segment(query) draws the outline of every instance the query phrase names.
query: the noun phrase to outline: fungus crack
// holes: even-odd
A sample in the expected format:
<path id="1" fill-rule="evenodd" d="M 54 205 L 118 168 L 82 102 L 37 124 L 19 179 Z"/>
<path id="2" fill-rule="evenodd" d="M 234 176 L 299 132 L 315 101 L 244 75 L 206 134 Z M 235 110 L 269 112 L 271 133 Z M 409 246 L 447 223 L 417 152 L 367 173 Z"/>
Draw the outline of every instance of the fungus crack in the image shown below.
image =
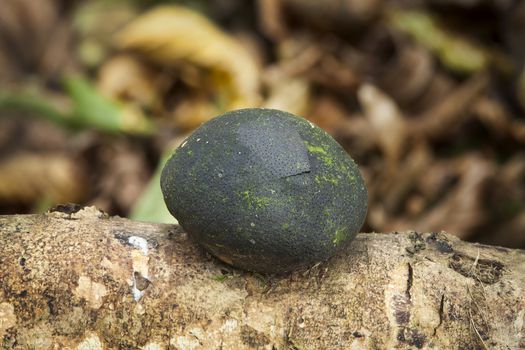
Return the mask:
<path id="1" fill-rule="evenodd" d="M 294 174 L 283 176 L 282 179 L 290 178 L 293 177 L 309 173 L 312 171 L 309 170 L 304 170 L 306 171 L 301 171 Z"/>

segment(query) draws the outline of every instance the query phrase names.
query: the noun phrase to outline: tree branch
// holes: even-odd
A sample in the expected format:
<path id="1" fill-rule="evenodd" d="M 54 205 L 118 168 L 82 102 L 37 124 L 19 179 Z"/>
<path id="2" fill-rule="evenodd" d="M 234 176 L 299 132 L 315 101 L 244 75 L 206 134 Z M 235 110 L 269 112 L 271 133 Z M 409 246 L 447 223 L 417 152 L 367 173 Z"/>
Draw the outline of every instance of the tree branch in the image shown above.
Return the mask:
<path id="1" fill-rule="evenodd" d="M 0 222 L 0 338 L 4 349 L 162 349 L 332 349 L 441 348 L 445 349 L 498 348 L 516 349 L 525 347 L 525 252 L 464 242 L 444 233 L 427 233 L 359 234 L 347 250 L 329 261 L 287 276 L 267 277 L 236 270 L 217 261 L 188 239 L 187 235 L 177 226 L 144 223 L 110 217 L 93 208 L 85 208 L 73 213 L 55 212 L 39 215 L 1 216 Z"/>

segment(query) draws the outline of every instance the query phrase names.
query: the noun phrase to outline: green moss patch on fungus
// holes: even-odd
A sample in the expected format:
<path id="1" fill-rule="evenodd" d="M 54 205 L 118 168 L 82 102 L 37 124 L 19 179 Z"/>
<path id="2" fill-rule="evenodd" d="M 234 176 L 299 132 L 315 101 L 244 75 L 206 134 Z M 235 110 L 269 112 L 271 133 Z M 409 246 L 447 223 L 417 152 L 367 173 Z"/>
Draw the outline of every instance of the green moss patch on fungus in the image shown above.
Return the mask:
<path id="1" fill-rule="evenodd" d="M 259 209 L 265 207 L 269 205 L 274 201 L 271 197 L 261 196 L 254 194 L 253 191 L 247 190 L 239 193 L 240 197 L 244 200 L 244 203 L 251 209 Z"/>
<path id="2" fill-rule="evenodd" d="M 309 153 L 315 156 L 323 162 L 326 166 L 330 167 L 334 166 L 335 162 L 334 159 L 329 152 L 328 152 L 324 149 L 329 147 L 327 146 L 324 147 L 320 146 L 316 146 L 311 143 L 307 141 L 304 141 L 304 142 Z"/>
<path id="3" fill-rule="evenodd" d="M 340 228 L 335 231 L 332 242 L 334 245 L 338 245 L 342 242 L 347 240 L 348 238 L 348 230 L 345 228 Z"/>
<path id="4" fill-rule="evenodd" d="M 324 182 L 329 183 L 333 185 L 338 185 L 339 181 L 338 177 L 333 175 L 328 174 L 326 175 L 316 175 L 315 178 L 316 183 L 320 184 L 320 183 Z"/>
<path id="5" fill-rule="evenodd" d="M 315 146 L 311 144 L 307 141 L 304 141 L 306 145 L 307 149 L 310 153 L 317 153 L 326 155 L 327 153 L 324 148 L 319 146 Z"/>

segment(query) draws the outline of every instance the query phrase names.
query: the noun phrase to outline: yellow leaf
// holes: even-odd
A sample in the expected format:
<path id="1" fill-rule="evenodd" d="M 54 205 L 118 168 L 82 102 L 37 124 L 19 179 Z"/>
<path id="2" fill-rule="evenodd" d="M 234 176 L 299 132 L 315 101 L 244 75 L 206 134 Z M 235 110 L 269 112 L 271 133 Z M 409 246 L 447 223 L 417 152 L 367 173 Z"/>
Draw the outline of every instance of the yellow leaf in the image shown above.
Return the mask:
<path id="1" fill-rule="evenodd" d="M 140 52 L 148 58 L 160 64 L 173 67 L 188 64 L 207 69 L 212 77 L 220 77 L 220 84 L 226 87 L 228 95 L 227 108 L 236 108 L 256 105 L 259 101 L 259 69 L 250 53 L 234 38 L 220 29 L 208 19 L 194 11 L 182 6 L 172 5 L 166 5 L 155 8 L 139 17 L 124 28 L 116 37 L 116 45 L 122 49 L 130 49 Z"/>
<path id="2" fill-rule="evenodd" d="M 299 78 L 284 78 L 271 85 L 268 99 L 264 102 L 264 107 L 267 108 L 279 109 L 297 115 L 305 115 L 308 111 L 310 96 L 310 87 L 307 80 Z"/>

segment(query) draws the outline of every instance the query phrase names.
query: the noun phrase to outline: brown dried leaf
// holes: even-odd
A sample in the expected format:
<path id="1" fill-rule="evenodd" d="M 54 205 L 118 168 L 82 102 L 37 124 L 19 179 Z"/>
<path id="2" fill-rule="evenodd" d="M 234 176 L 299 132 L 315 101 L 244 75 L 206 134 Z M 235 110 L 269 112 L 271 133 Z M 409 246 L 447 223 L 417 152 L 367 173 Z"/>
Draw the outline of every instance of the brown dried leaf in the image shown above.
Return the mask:
<path id="1" fill-rule="evenodd" d="M 7 202 L 24 203 L 32 203 L 45 198 L 50 200 L 55 203 L 72 202 L 80 202 L 85 196 L 87 191 L 86 180 L 83 175 L 83 171 L 79 167 L 78 161 L 66 155 L 58 154 L 17 153 L 6 159 L 0 162 L 0 200 Z"/>
<path id="2" fill-rule="evenodd" d="M 472 103 L 471 109 L 476 115 L 481 122 L 495 134 L 499 136 L 509 135 L 510 119 L 507 112 L 501 103 L 487 96 L 481 96 Z"/>
<path id="3" fill-rule="evenodd" d="M 209 101 L 207 97 L 203 96 L 192 96 L 186 98 L 176 106 L 172 113 L 173 117 L 173 126 L 183 133 L 189 132 L 216 116 L 222 112 L 217 106 Z"/>
<path id="4" fill-rule="evenodd" d="M 378 168 L 374 169 L 376 174 L 371 183 L 373 189 L 370 192 L 369 197 L 372 204 L 369 210 L 369 223 L 375 230 L 384 231 L 397 229 L 392 223 L 404 209 L 419 212 L 423 211 L 424 203 L 421 198 L 417 198 L 418 203 L 414 203 L 414 198 L 408 198 L 409 194 L 413 192 L 417 183 L 424 175 L 429 165 L 432 164 L 432 158 L 429 148 L 423 143 L 417 143 L 395 171 L 386 172 L 382 164 L 378 163 Z M 406 203 L 408 208 L 401 208 Z M 414 207 L 409 208 L 410 204 Z"/>
<path id="5" fill-rule="evenodd" d="M 428 51 L 418 46 L 405 44 L 399 47 L 396 55 L 384 70 L 380 70 L 382 74 L 379 78 L 380 84 L 383 89 L 397 101 L 401 104 L 406 104 L 409 108 L 420 99 L 435 78 L 435 66 L 434 61 Z"/>
<path id="6" fill-rule="evenodd" d="M 358 91 L 358 98 L 365 115 L 378 135 L 379 144 L 385 156 L 387 165 L 389 169 L 396 167 L 402 154 L 407 135 L 407 127 L 402 113 L 397 106 L 394 100 L 372 85 L 368 84 L 363 84 Z"/>
<path id="7" fill-rule="evenodd" d="M 380 191 L 381 196 L 380 201 L 384 206 L 388 212 L 393 213 L 398 211 L 400 206 L 406 199 L 408 194 L 413 191 L 417 183 L 417 180 L 424 176 L 425 172 L 432 163 L 433 159 L 430 151 L 424 143 L 420 143 L 413 146 L 411 151 L 402 162 L 397 171 L 393 173 L 382 172 L 377 186 Z"/>
<path id="8" fill-rule="evenodd" d="M 306 37 L 302 37 L 285 40 L 279 44 L 278 48 L 280 53 L 280 56 L 278 64 L 268 67 L 262 76 L 263 81 L 269 85 L 275 84 L 275 83 L 284 78 L 301 77 L 313 69 L 313 66 L 319 62 L 323 54 L 322 50 L 317 45 L 313 45 L 310 38 Z"/>
<path id="9" fill-rule="evenodd" d="M 311 121 L 335 137 L 340 136 L 344 139 L 348 139 L 351 138 L 354 142 L 354 144 L 360 141 L 362 134 L 353 132 L 358 130 L 362 131 L 361 127 L 353 125 L 349 125 L 353 122 L 348 118 L 347 112 L 342 104 L 329 94 L 321 94 L 311 101 L 313 105 L 310 112 L 307 117 Z M 354 146 L 351 150 L 358 152 Z M 359 119 L 364 120 L 362 117 L 354 119 Z M 366 120 L 365 123 L 369 124 Z"/>
<path id="10" fill-rule="evenodd" d="M 70 48 L 72 41 L 72 33 L 71 28 L 68 24 L 68 14 L 67 7 L 58 0 L 44 0 L 40 1 L 24 0 L 3 0 L 0 13 L 0 51 L 4 51 L 4 64 L 8 63 L 8 67 L 0 67 L 0 71 L 5 72 L 2 78 L 15 77 L 19 74 L 27 74 L 28 70 L 39 73 L 45 78 L 53 78 L 58 71 L 64 69 L 71 61 Z"/>
<path id="11" fill-rule="evenodd" d="M 216 83 L 219 87 L 229 92 L 228 108 L 239 108 L 243 106 L 256 106 L 259 102 L 259 69 L 250 53 L 234 38 L 220 29 L 202 15 L 182 6 L 171 5 L 158 7 L 140 16 L 124 28 L 116 37 L 116 43 L 119 48 L 138 51 L 151 60 L 167 66 L 193 65 L 207 69 L 217 78 Z"/>
<path id="12" fill-rule="evenodd" d="M 287 34 L 287 30 L 285 22 L 283 16 L 282 0 L 258 0 L 257 3 L 259 16 L 259 20 L 262 31 L 268 36 L 274 40 L 280 41 L 284 39 Z"/>
<path id="13" fill-rule="evenodd" d="M 159 77 L 155 71 L 132 56 L 128 55 L 118 55 L 106 61 L 99 71 L 98 88 L 102 94 L 115 100 L 128 101 L 139 104 L 142 108 L 155 109 L 160 109 L 159 83 L 158 85 Z"/>
<path id="14" fill-rule="evenodd" d="M 496 169 L 493 163 L 476 155 L 469 155 L 457 161 L 457 168 L 459 172 L 459 180 L 456 186 L 439 202 L 435 206 L 428 210 L 421 216 L 417 218 L 402 218 L 398 220 L 388 220 L 386 228 L 392 230 L 398 230 L 406 228 L 433 231 L 445 230 L 454 234 L 463 239 L 471 237 L 475 230 L 484 224 L 490 218 L 487 214 L 483 199 L 484 191 L 489 180 L 493 179 Z"/>
<path id="15" fill-rule="evenodd" d="M 505 105 L 501 102 L 487 96 L 481 96 L 471 105 L 471 110 L 485 126 L 491 130 L 496 135 L 500 137 L 509 137 L 521 143 L 525 143 L 525 122 L 511 115 Z"/>
<path id="16" fill-rule="evenodd" d="M 511 125 L 511 133 L 515 139 L 522 143 L 525 143 L 525 122 L 514 120 Z"/>
<path id="17" fill-rule="evenodd" d="M 127 140 L 121 140 L 118 142 L 113 142 L 109 145 L 103 145 L 97 151 L 96 158 L 99 163 L 93 168 L 97 169 L 98 185 L 97 189 L 99 193 L 95 199 L 90 203 L 110 213 L 127 213 L 136 201 L 146 185 L 150 175 L 144 149 L 138 144 L 134 144 Z"/>
<path id="18" fill-rule="evenodd" d="M 345 35 L 351 34 L 371 21 L 379 14 L 382 4 L 380 0 L 326 0 L 322 1 L 314 0 L 282 0 L 288 13 L 295 18 L 297 18 L 303 23 L 308 26 L 332 32 L 336 32 Z"/>
<path id="19" fill-rule="evenodd" d="M 22 149 L 27 150 L 37 150 L 40 152 L 55 152 L 58 150 L 65 150 L 68 146 L 68 136 L 66 130 L 47 121 L 27 118 L 20 118 L 18 114 L 6 114 L 6 117 L 2 117 L 4 113 L 0 113 L 0 157 L 7 156 Z"/>
<path id="20" fill-rule="evenodd" d="M 311 83 L 328 88 L 339 93 L 353 94 L 361 80 L 359 72 L 363 63 L 363 57 L 345 43 L 339 40 L 321 41 L 307 35 L 302 35 L 289 38 L 279 43 L 279 61 L 277 65 L 269 67 L 264 73 L 263 78 L 266 83 L 270 84 L 285 77 L 290 77 L 307 78 Z"/>
<path id="21" fill-rule="evenodd" d="M 334 121 L 334 125 L 340 125 L 334 132 L 334 134 L 346 150 L 351 150 L 352 156 L 358 156 L 365 160 L 366 155 L 376 149 L 379 142 L 377 134 L 369 121 L 360 115 L 349 117 L 347 120 L 340 124 L 336 121 Z M 339 116 L 337 119 L 341 119 Z"/>
<path id="22" fill-rule="evenodd" d="M 483 91 L 487 87 L 489 80 L 486 74 L 481 73 L 474 76 L 458 87 L 454 89 L 441 101 L 437 103 L 420 116 L 409 125 L 410 129 L 410 133 L 416 135 L 423 134 L 433 138 L 445 137 L 455 128 L 471 116 L 467 111 L 470 105 Z"/>

